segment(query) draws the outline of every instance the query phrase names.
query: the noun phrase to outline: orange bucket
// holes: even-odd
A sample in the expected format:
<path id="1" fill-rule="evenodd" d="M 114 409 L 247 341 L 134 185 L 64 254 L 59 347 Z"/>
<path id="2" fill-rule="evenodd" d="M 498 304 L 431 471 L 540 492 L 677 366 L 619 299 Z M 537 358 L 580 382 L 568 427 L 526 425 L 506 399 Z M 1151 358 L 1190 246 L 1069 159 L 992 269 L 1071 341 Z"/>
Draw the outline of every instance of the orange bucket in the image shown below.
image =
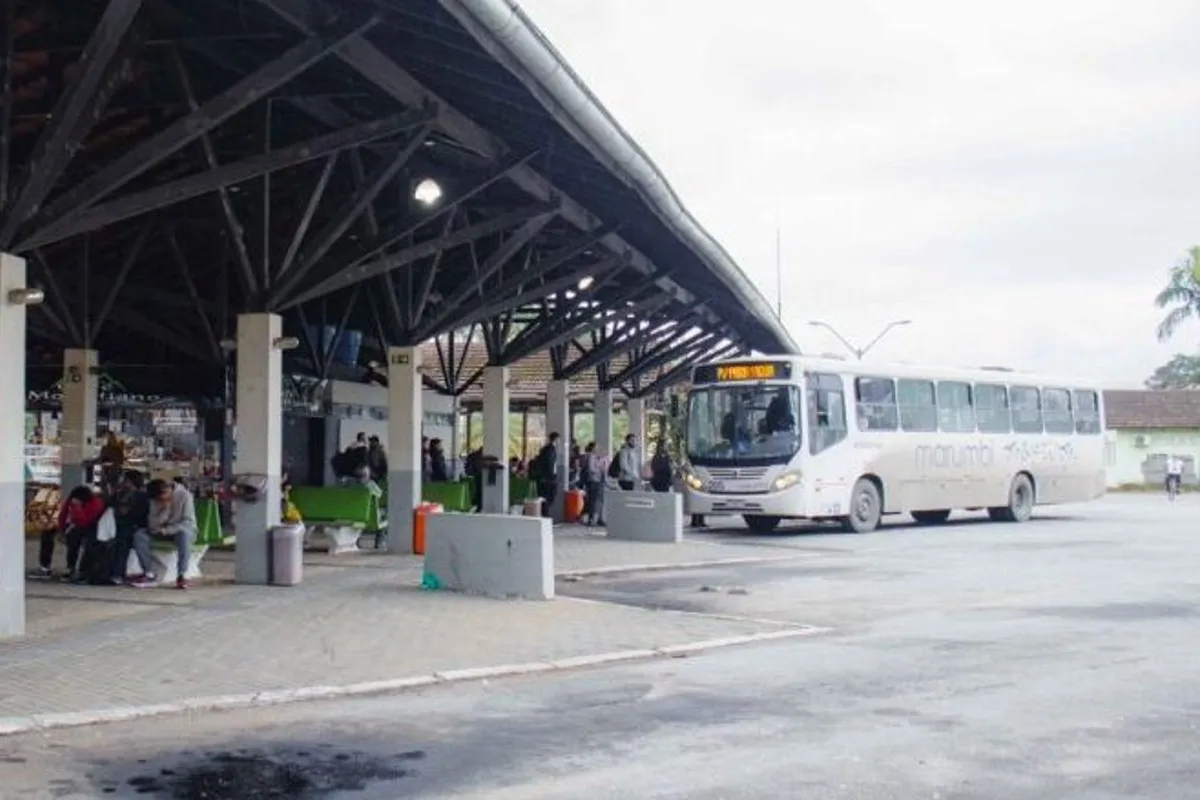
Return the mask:
<path id="1" fill-rule="evenodd" d="M 426 503 L 422 502 L 414 511 L 413 538 L 412 545 L 413 553 L 417 555 L 424 555 L 426 543 L 426 517 L 431 514 L 438 514 L 443 513 L 444 509 L 442 505 L 435 503 Z"/>
<path id="2" fill-rule="evenodd" d="M 582 518 L 585 502 L 585 495 L 584 491 L 577 489 L 572 489 L 565 492 L 564 503 L 564 513 L 565 521 L 569 523 L 577 523 Z"/>

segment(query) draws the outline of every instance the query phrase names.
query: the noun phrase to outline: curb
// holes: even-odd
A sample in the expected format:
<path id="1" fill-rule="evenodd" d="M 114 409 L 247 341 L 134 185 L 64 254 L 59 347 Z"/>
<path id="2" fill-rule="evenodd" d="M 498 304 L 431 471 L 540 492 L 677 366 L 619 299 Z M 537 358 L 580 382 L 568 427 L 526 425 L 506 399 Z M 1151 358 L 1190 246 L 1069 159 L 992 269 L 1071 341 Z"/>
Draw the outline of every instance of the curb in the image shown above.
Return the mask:
<path id="1" fill-rule="evenodd" d="M 666 563 L 622 565 L 556 572 L 554 577 L 558 579 L 591 577 L 636 572 L 646 572 L 665 571 L 778 562 L 811 558 L 810 553 L 778 556 L 754 556 Z"/>
<path id="2" fill-rule="evenodd" d="M 222 711 L 398 692 L 433 686 L 564 671 L 628 662 L 678 657 L 718 649 L 814 635 L 830 629 L 813 627 L 797 627 L 787 629 L 645 649 L 628 650 L 538 662 L 441 671 L 414 677 L 363 682 L 338 686 L 312 686 L 241 694 L 198 697 L 178 702 L 76 712 L 62 712 L 0 718 L 0 737 L 156 717 L 201 712 Z"/>

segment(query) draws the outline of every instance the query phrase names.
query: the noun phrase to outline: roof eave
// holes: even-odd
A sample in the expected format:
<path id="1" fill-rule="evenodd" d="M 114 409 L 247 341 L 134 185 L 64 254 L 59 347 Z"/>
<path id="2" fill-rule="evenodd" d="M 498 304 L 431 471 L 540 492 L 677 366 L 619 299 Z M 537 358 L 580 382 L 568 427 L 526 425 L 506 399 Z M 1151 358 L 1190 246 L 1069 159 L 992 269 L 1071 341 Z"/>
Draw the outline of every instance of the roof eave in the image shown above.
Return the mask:
<path id="1" fill-rule="evenodd" d="M 692 250 L 745 307 L 776 344 L 780 354 L 799 353 L 799 348 L 764 296 L 711 234 L 690 214 L 654 163 L 595 97 L 514 0 L 439 0 L 442 6 L 498 61 L 517 77 L 566 131 L 617 177 L 633 188 L 654 212 L 661 222 Z"/>

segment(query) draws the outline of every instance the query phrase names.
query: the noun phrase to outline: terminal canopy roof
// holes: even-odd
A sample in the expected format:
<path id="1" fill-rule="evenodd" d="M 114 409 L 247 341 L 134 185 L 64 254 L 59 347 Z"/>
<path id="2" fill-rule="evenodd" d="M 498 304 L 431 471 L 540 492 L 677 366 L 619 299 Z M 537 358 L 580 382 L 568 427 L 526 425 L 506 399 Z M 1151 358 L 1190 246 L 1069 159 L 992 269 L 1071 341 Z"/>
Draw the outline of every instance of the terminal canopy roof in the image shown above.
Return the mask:
<path id="1" fill-rule="evenodd" d="M 761 296 L 715 241 L 688 215 L 654 166 L 590 95 L 528 19 L 503 0 L 14 0 L 0 14 L 0 97 L 0 248 L 27 257 L 32 284 L 45 288 L 48 301 L 31 314 L 30 369 L 54 370 L 64 347 L 98 348 L 106 371 L 146 393 L 220 395 L 239 313 L 275 311 L 302 345 L 290 353 L 288 370 L 324 377 L 367 371 L 386 346 L 471 340 L 491 364 L 511 364 L 547 351 L 553 377 L 589 376 L 632 395 L 654 392 L 686 375 L 686 363 L 748 351 L 787 352 L 796 348 Z M 461 395 L 478 377 L 441 361 L 427 379 L 438 390 Z M 336 357 L 345 340 L 355 343 L 353 365 Z"/>

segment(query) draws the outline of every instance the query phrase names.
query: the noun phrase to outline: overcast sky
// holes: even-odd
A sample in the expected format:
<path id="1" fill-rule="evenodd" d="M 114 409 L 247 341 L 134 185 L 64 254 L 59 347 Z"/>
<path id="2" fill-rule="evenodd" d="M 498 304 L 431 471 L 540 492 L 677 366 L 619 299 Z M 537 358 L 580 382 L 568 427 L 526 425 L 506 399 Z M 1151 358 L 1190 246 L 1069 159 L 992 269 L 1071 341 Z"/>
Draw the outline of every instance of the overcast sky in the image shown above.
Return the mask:
<path id="1" fill-rule="evenodd" d="M 776 207 L 783 222 L 784 320 L 805 352 L 839 352 L 839 342 L 806 321 L 824 319 L 861 344 L 892 318 L 914 321 L 889 335 L 872 354 L 878 359 L 1000 366 L 1093 377 L 1111 386 L 1135 386 L 1175 351 L 1195 352 L 1200 327 L 1185 328 L 1169 346 L 1156 344 L 1154 296 L 1171 265 L 1200 237 L 1200 5 L 1194 0 L 1017 0 L 997 4 L 956 0 L 738 0 L 521 0 L 523 6 L 614 115 L 650 154 L 691 209 L 774 303 Z"/>

